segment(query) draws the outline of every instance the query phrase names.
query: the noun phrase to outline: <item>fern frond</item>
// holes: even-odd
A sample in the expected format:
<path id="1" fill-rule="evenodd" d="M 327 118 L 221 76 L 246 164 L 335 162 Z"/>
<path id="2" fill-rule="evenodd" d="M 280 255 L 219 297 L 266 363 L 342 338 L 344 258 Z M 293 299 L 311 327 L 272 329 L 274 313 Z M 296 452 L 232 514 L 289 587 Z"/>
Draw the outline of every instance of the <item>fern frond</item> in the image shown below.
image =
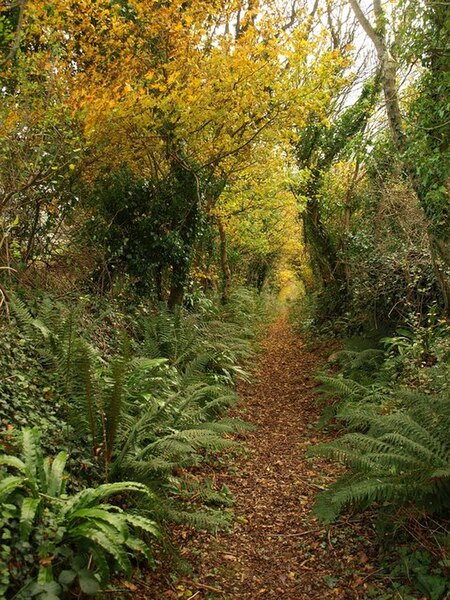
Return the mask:
<path id="1" fill-rule="evenodd" d="M 319 445 L 311 453 L 339 461 L 351 469 L 351 473 L 340 478 L 317 501 L 317 513 L 326 519 L 334 518 L 347 507 L 362 509 L 375 502 L 393 503 L 397 506 L 404 506 L 413 503 L 418 508 L 430 512 L 450 507 L 450 441 L 448 437 L 448 424 L 446 418 L 450 404 L 450 399 L 434 398 L 422 394 L 408 412 L 398 412 L 387 415 L 374 414 L 364 417 L 358 414 L 356 419 L 368 428 L 367 433 L 350 433 L 335 441 Z M 352 410 L 347 409 L 346 419 Z"/>
<path id="2" fill-rule="evenodd" d="M 334 377 L 323 375 L 317 376 L 322 385 L 320 390 L 328 396 L 335 396 L 347 399 L 350 398 L 357 398 L 362 397 L 367 394 L 368 390 L 366 387 L 353 380 L 342 377 Z"/>
<path id="3" fill-rule="evenodd" d="M 26 304 L 15 294 L 11 293 L 10 296 L 10 302 L 9 304 L 11 312 L 14 316 L 16 320 L 17 325 L 22 331 L 26 335 L 31 338 L 33 338 L 36 332 L 33 324 L 34 318 Z"/>
<path id="4" fill-rule="evenodd" d="M 125 375 L 130 361 L 129 354 L 129 341 L 125 338 L 121 352 L 121 356 L 113 361 L 111 369 L 112 388 L 106 400 L 105 412 L 106 416 L 106 431 L 104 432 L 106 444 L 106 460 L 110 463 L 114 449 L 116 436 L 122 414 L 122 405 L 124 400 L 125 390 Z"/>
<path id="5" fill-rule="evenodd" d="M 68 454 L 64 452 L 60 452 L 54 459 L 51 466 L 48 476 L 47 481 L 46 493 L 51 496 L 59 497 L 63 492 L 65 486 L 64 473 L 65 466 L 68 458 Z"/>
<path id="6" fill-rule="evenodd" d="M 0 499 L 2 500 L 8 498 L 9 495 L 16 490 L 26 485 L 26 480 L 24 477 L 14 476 L 6 476 L 0 480 Z"/>
<path id="7" fill-rule="evenodd" d="M 41 502 L 40 498 L 28 497 L 23 499 L 20 510 L 20 515 L 19 528 L 21 540 L 26 542 L 29 538 L 38 509 Z"/>
<path id="8" fill-rule="evenodd" d="M 175 522 L 175 523 L 188 525 L 194 528 L 202 530 L 211 531 L 214 533 L 229 528 L 231 524 L 231 518 L 218 510 L 188 511 L 167 507 L 161 511 L 162 519 Z"/>

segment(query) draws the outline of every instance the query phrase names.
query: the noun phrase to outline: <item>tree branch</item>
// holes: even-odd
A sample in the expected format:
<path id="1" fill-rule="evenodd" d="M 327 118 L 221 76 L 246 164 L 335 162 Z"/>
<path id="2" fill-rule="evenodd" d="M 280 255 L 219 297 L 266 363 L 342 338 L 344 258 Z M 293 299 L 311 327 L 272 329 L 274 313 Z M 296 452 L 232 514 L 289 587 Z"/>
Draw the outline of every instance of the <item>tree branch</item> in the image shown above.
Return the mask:
<path id="1" fill-rule="evenodd" d="M 23 0 L 9 8 L 14 8 L 19 7 L 19 13 L 17 25 L 14 34 L 14 39 L 10 49 L 7 55 L 3 61 L 1 61 L 0 66 L 3 66 L 9 62 L 15 55 L 19 48 L 20 44 L 20 35 L 22 28 L 24 16 L 25 8 L 28 0 Z"/>
<path id="2" fill-rule="evenodd" d="M 378 52 L 382 52 L 384 47 L 383 41 L 377 33 L 375 29 L 365 15 L 362 10 L 357 0 L 348 0 L 356 16 L 362 27 L 368 36 L 374 44 Z"/>

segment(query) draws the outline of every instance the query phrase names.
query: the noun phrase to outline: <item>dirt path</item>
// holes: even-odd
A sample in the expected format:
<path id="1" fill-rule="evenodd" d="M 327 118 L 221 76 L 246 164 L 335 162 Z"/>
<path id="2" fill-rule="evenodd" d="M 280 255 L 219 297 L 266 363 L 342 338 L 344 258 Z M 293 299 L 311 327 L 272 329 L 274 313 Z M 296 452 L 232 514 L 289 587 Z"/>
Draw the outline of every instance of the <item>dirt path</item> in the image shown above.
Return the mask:
<path id="1" fill-rule="evenodd" d="M 233 472 L 218 475 L 218 485 L 227 484 L 237 500 L 234 508 L 237 519 L 232 532 L 217 535 L 198 533 L 182 535 L 182 553 L 194 567 L 194 574 L 166 585 L 164 590 L 148 592 L 148 598 L 230 599 L 235 600 L 261 598 L 287 600 L 326 598 L 366 598 L 371 579 L 376 571 L 372 564 L 376 550 L 375 537 L 368 525 L 354 519 L 326 529 L 310 516 L 317 492 L 332 479 L 334 467 L 324 462 L 311 461 L 305 457 L 306 448 L 324 438 L 325 434 L 314 427 L 321 412 L 315 398 L 316 382 L 313 377 L 320 360 L 317 353 L 309 352 L 283 316 L 272 327 L 266 340 L 253 385 L 241 386 L 242 404 L 238 411 L 239 416 L 256 425 L 257 430 L 244 434 L 247 452 L 237 459 Z"/>

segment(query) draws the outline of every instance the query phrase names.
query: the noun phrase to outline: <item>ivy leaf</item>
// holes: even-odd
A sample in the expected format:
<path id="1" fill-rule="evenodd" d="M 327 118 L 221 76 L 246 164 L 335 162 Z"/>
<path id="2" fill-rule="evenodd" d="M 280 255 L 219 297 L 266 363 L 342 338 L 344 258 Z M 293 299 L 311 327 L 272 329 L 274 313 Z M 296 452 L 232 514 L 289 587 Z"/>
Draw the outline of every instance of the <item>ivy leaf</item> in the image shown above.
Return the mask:
<path id="1" fill-rule="evenodd" d="M 79 572 L 79 582 L 81 591 L 86 594 L 91 595 L 95 595 L 99 590 L 99 582 L 95 577 L 92 572 L 86 569 Z"/>
<path id="2" fill-rule="evenodd" d="M 58 578 L 59 582 L 64 586 L 70 586 L 74 580 L 76 576 L 76 572 L 72 570 L 63 570 L 60 574 Z"/>

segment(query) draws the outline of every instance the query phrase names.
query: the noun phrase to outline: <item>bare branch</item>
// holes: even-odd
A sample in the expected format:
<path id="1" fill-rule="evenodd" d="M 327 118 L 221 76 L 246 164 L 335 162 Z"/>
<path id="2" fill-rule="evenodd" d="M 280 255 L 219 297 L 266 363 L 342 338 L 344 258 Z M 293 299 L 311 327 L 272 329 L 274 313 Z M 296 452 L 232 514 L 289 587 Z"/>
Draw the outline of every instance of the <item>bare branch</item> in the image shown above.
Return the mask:
<path id="1" fill-rule="evenodd" d="M 13 42 L 9 51 L 7 55 L 4 60 L 0 64 L 0 66 L 3 66 L 13 59 L 19 48 L 20 44 L 20 40 L 21 32 L 23 24 L 25 9 L 28 0 L 23 0 L 11 6 L 10 9 L 19 7 L 19 13 L 17 25 L 14 33 L 14 37 Z"/>
<path id="2" fill-rule="evenodd" d="M 383 48 L 383 44 L 382 40 L 377 33 L 372 25 L 363 12 L 357 0 L 348 0 L 356 16 L 362 27 L 368 36 L 374 44 L 378 52 L 382 52 Z"/>

